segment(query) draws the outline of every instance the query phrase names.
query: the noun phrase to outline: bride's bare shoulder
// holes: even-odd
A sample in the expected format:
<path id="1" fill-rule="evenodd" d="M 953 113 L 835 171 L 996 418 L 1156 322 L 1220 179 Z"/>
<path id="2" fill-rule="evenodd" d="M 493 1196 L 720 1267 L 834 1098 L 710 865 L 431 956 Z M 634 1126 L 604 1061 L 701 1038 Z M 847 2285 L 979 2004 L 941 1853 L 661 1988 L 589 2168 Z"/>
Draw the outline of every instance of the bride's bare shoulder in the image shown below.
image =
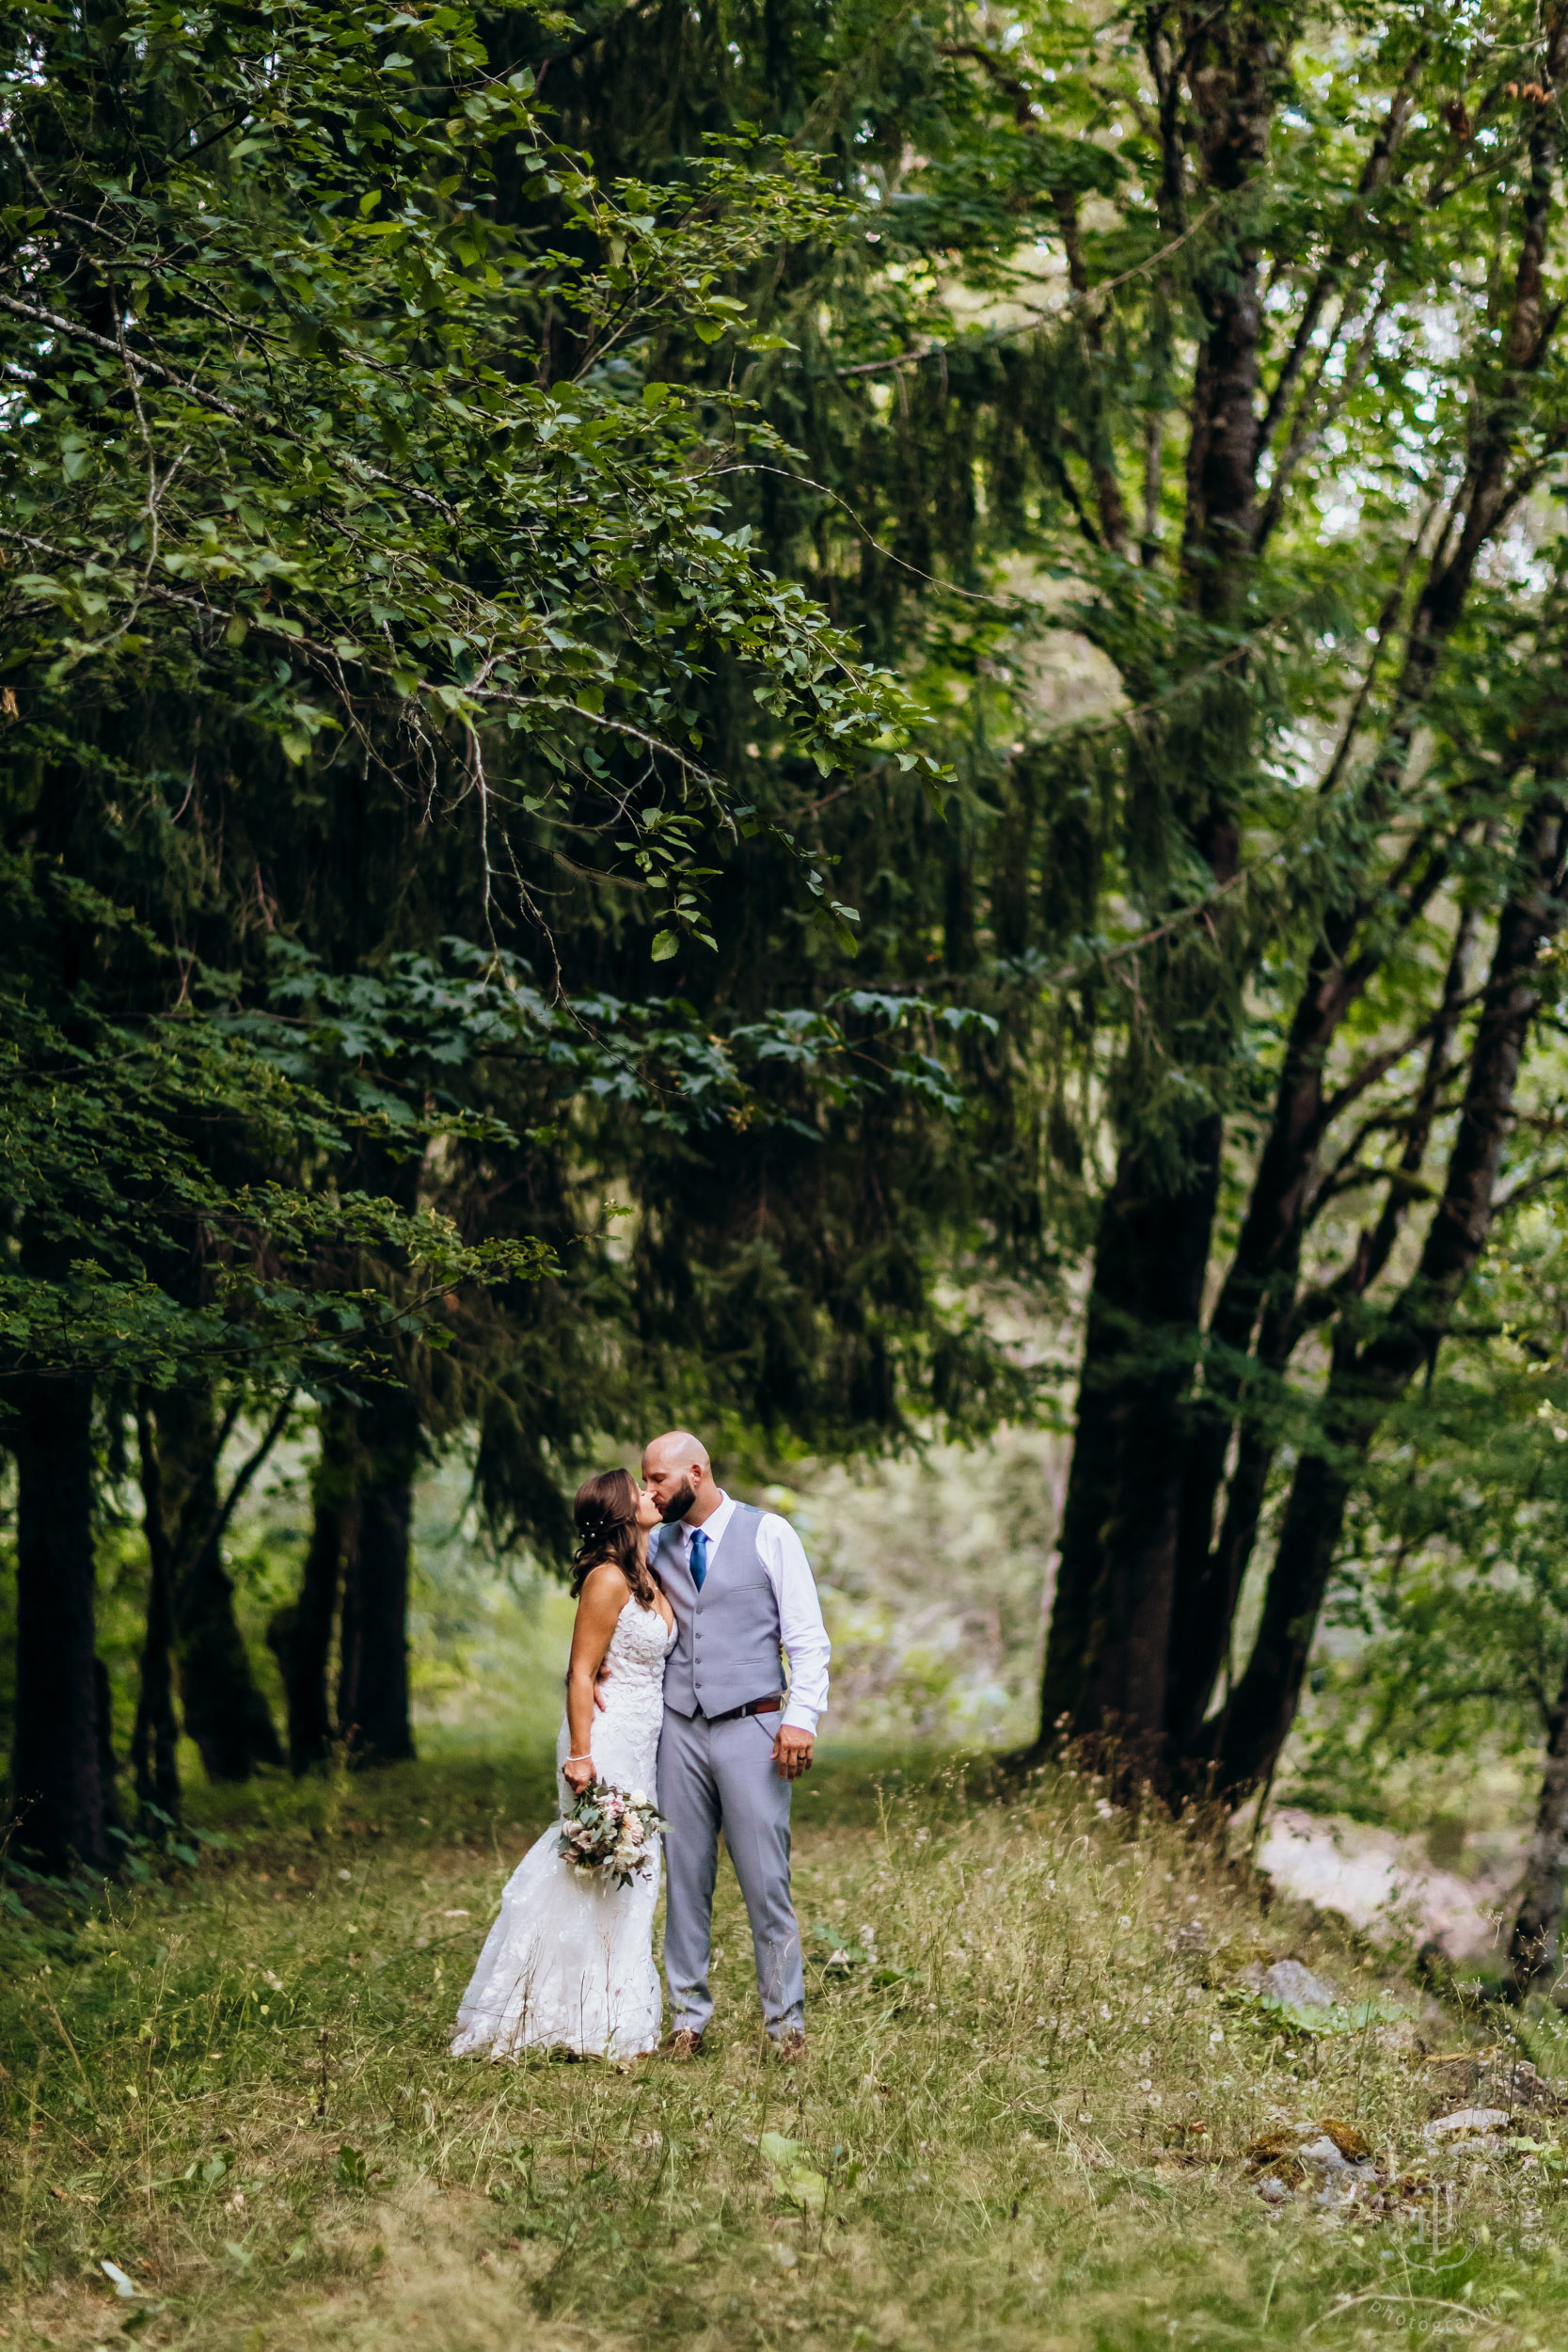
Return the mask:
<path id="1" fill-rule="evenodd" d="M 605 1561 L 594 1565 L 587 1574 L 578 1597 L 578 1609 L 595 1614 L 607 1612 L 616 1614 L 630 1596 L 631 1587 L 622 1568 L 614 1561 Z"/>

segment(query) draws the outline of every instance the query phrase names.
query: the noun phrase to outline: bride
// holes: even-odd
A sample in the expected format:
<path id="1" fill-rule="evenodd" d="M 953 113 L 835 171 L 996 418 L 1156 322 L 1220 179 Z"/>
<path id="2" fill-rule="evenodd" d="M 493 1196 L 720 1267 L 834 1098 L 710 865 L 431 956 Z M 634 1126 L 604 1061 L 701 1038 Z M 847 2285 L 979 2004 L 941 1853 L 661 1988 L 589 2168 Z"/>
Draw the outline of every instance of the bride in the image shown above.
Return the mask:
<path id="1" fill-rule="evenodd" d="M 531 1847 L 513 1875 L 458 2011 L 453 2054 L 487 2050 L 500 2058 L 527 2047 L 563 2048 L 583 2055 L 626 2058 L 656 2047 L 663 2005 L 652 1950 L 653 1919 L 658 1886 L 659 1841 L 652 1841 L 650 1867 L 621 1888 L 600 1872 L 581 1881 L 558 1851 L 559 1820 Z M 653 1796 L 662 1720 L 664 1663 L 674 1631 L 674 1616 L 647 1563 L 648 1534 L 660 1519 L 657 1507 L 623 1469 L 589 1478 L 575 1499 L 578 1536 L 573 1592 L 578 1602 L 568 1665 L 566 1712 L 558 1741 L 558 1790 L 561 1816 L 595 1778 L 629 1792 Z M 595 1679 L 607 1660 L 611 1669 L 595 1706 Z"/>

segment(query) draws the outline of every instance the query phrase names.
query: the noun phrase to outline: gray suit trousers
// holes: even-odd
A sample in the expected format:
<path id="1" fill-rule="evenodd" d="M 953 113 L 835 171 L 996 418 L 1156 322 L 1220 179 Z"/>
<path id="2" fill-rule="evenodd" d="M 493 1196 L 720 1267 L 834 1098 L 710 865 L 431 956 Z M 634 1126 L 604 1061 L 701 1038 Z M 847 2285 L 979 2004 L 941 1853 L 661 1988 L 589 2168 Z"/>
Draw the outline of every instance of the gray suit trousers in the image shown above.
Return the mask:
<path id="1" fill-rule="evenodd" d="M 657 1763 L 657 1803 L 670 1826 L 664 1841 L 667 1901 L 664 1959 L 675 2030 L 704 2031 L 713 2011 L 708 1975 L 719 1834 L 721 1827 L 750 1919 L 765 2027 L 773 2038 L 802 2028 L 804 1988 L 800 1933 L 790 1900 L 790 1783 L 778 1775 L 770 1753 L 779 1713 L 712 1723 L 703 1715 L 688 1718 L 665 1709 Z"/>

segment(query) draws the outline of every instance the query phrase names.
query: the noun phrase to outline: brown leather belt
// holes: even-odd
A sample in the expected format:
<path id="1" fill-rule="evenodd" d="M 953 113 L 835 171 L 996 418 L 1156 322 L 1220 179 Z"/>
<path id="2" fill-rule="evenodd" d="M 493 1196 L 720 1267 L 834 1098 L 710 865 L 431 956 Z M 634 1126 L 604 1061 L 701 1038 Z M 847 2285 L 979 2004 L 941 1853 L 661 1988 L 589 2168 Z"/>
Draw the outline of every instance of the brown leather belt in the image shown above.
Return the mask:
<path id="1" fill-rule="evenodd" d="M 782 1708 L 784 1702 L 783 1694 L 774 1694 L 757 1699 L 716 1716 L 708 1718 L 710 1723 L 718 1724 L 774 1711 Z"/>

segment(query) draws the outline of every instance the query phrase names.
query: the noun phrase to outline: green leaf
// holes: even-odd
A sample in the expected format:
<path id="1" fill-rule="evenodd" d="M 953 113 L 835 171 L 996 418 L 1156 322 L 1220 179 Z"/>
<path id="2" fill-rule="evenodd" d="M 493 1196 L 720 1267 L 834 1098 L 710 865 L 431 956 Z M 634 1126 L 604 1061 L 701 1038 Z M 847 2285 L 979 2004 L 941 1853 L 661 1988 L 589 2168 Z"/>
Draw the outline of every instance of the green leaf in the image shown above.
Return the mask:
<path id="1" fill-rule="evenodd" d="M 651 947 L 651 960 L 656 962 L 667 961 L 674 957 L 679 946 L 679 935 L 674 930 L 666 928 L 659 930 L 654 935 Z"/>

